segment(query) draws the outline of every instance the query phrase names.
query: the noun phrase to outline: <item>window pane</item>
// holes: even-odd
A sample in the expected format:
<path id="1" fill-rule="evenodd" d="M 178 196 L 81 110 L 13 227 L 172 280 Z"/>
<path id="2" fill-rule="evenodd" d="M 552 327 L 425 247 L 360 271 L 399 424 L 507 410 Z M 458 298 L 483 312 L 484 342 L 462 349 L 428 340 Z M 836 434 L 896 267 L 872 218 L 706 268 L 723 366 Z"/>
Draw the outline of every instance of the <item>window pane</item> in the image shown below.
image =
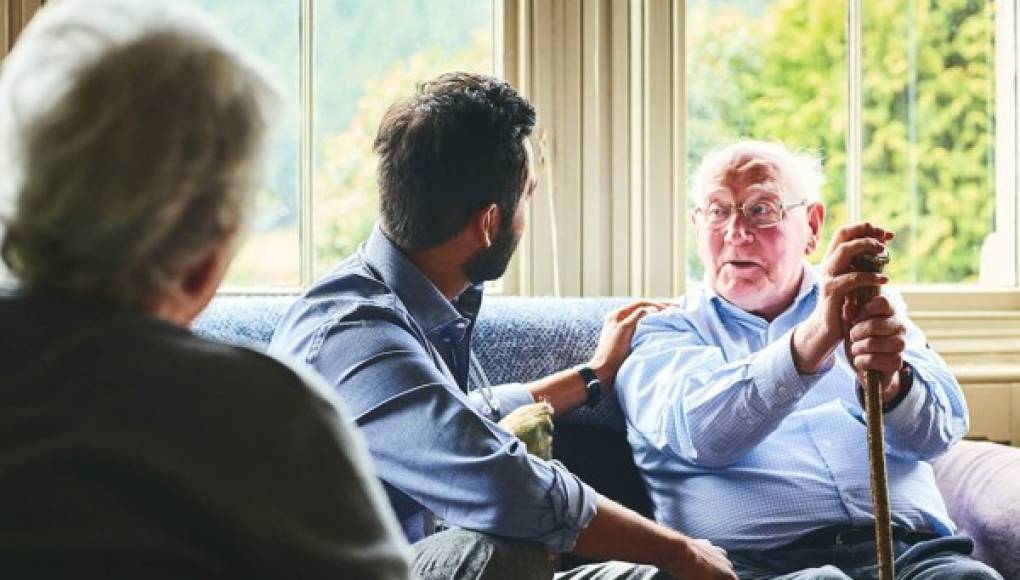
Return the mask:
<path id="1" fill-rule="evenodd" d="M 891 247 L 892 259 L 886 270 L 895 282 L 947 283 L 978 282 L 982 244 L 995 226 L 995 124 L 994 7 L 992 1 L 936 2 L 921 0 L 870 0 L 864 4 L 863 55 L 864 134 L 862 209 L 864 217 L 892 228 L 898 234 Z"/>
<path id="2" fill-rule="evenodd" d="M 416 83 L 454 69 L 493 74 L 493 3 L 481 0 L 319 0 L 315 5 L 314 87 L 315 92 L 314 145 L 314 256 L 316 277 L 324 273 L 340 259 L 352 253 L 368 235 L 377 216 L 378 197 L 372 144 L 378 124 L 390 103 L 413 92 Z"/>
<path id="3" fill-rule="evenodd" d="M 687 118 L 688 174 L 692 176 L 704 154 L 740 138 L 778 140 L 792 148 L 817 154 L 822 158 L 827 180 L 821 193 L 829 211 L 823 239 L 828 240 L 835 226 L 846 221 L 845 152 L 847 99 L 846 88 L 846 0 L 687 0 Z M 692 228 L 687 228 L 688 283 L 699 283 L 703 273 Z"/>
<path id="4" fill-rule="evenodd" d="M 260 0 L 256 10 L 250 0 L 198 0 L 198 5 L 210 12 L 241 43 L 261 57 L 273 73 L 286 100 L 285 107 L 269 150 L 270 162 L 264 189 L 257 193 L 256 211 L 247 239 L 232 263 L 225 282 L 229 285 L 259 286 L 298 285 L 300 260 L 298 229 L 298 164 L 299 148 L 297 116 L 294 112 L 299 94 L 299 29 L 300 7 L 298 0 Z"/>

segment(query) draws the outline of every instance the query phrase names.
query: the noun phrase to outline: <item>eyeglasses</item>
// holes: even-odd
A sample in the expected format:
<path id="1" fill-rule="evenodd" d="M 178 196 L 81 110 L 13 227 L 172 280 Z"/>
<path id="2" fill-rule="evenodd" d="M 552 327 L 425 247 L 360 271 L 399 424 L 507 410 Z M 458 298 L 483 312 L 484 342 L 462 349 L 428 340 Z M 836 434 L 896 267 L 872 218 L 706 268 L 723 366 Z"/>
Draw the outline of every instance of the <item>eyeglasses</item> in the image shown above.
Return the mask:
<path id="1" fill-rule="evenodd" d="M 785 218 L 788 210 L 806 205 L 810 202 L 806 200 L 788 204 L 776 199 L 754 199 L 741 205 L 729 204 L 713 201 L 705 208 L 698 207 L 695 211 L 703 214 L 710 228 L 715 229 L 722 229 L 735 211 L 739 211 L 749 226 L 756 229 L 775 227 Z"/>

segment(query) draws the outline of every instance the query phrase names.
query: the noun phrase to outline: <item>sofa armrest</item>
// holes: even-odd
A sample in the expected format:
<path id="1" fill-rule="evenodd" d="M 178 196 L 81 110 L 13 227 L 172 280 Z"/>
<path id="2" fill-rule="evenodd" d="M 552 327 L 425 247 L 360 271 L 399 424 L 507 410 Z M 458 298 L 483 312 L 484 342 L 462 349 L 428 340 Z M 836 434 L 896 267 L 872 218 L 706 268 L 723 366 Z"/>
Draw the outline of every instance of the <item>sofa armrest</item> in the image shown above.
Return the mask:
<path id="1" fill-rule="evenodd" d="M 1015 554 L 1016 546 L 1020 545 L 1020 448 L 984 442 L 962 441 L 933 462 L 937 484 L 945 498 L 950 515 L 962 532 L 975 540 L 975 556 L 1000 571 L 1006 578 L 1020 579 L 1020 561 Z"/>

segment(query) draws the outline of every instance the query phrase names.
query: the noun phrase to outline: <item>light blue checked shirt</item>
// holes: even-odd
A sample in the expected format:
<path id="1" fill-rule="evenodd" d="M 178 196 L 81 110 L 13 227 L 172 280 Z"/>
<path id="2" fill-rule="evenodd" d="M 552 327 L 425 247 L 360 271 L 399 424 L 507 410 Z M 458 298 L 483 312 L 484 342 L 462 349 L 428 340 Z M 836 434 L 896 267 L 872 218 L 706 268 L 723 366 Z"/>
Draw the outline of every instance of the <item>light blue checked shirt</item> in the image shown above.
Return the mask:
<path id="1" fill-rule="evenodd" d="M 653 502 L 657 520 L 693 536 L 706 538 L 729 550 L 761 550 L 782 546 L 817 528 L 832 525 L 872 526 L 870 485 L 865 425 L 853 373 L 841 349 L 814 375 L 800 375 L 795 368 L 791 350 L 792 329 L 810 315 L 817 303 L 817 275 L 806 264 L 802 285 L 793 305 L 770 323 L 731 304 L 707 288 L 691 290 L 675 308 L 642 320 L 633 340 L 633 352 L 619 372 L 616 389 L 627 420 L 629 441 Z M 954 530 L 927 460 L 944 452 L 965 434 L 969 423 L 962 390 L 940 357 L 927 346 L 922 331 L 905 317 L 905 304 L 895 292 L 885 290 L 908 329 L 905 359 L 914 371 L 914 382 L 904 400 L 884 415 L 893 524 L 948 535 Z"/>

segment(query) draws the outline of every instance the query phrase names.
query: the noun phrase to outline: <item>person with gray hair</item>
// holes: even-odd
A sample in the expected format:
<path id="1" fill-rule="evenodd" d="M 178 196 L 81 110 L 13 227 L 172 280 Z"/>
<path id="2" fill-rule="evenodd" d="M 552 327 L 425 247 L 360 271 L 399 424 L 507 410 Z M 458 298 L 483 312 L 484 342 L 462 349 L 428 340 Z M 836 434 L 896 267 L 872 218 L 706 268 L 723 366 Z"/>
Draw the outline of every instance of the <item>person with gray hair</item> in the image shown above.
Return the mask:
<path id="1" fill-rule="evenodd" d="M 17 281 L 17 289 L 0 298 L 0 567 L 5 577 L 288 578 L 407 579 L 410 553 L 371 468 L 363 443 L 329 389 L 308 370 L 286 365 L 259 353 L 200 340 L 186 328 L 215 293 L 244 230 L 260 175 L 264 146 L 278 93 L 258 67 L 200 13 L 173 3 L 136 0 L 65 0 L 45 5 L 27 27 L 0 72 L 0 194 L 7 200 L 0 252 Z"/>
<path id="2" fill-rule="evenodd" d="M 955 533 L 928 461 L 944 452 L 967 432 L 968 416 L 962 390 L 943 360 L 928 346 L 920 329 L 906 317 L 904 303 L 882 274 L 855 270 L 851 261 L 857 255 L 882 253 L 894 233 L 867 222 L 838 228 L 819 268 L 805 262 L 818 246 L 826 211 L 818 193 L 822 180 L 819 161 L 774 143 L 742 140 L 705 157 L 693 183 L 696 202 L 691 218 L 705 270 L 704 284 L 689 291 L 674 309 L 646 317 L 633 336 L 633 352 L 618 372 L 618 392 L 635 461 L 647 484 L 657 520 L 725 547 L 740 578 L 827 579 L 876 578 L 877 572 L 867 438 L 858 373 L 875 370 L 881 377 L 896 566 L 901 578 L 1002 579 L 993 569 L 971 558 L 972 541 Z M 853 299 L 857 288 L 882 286 L 882 294 L 858 306 Z"/>

